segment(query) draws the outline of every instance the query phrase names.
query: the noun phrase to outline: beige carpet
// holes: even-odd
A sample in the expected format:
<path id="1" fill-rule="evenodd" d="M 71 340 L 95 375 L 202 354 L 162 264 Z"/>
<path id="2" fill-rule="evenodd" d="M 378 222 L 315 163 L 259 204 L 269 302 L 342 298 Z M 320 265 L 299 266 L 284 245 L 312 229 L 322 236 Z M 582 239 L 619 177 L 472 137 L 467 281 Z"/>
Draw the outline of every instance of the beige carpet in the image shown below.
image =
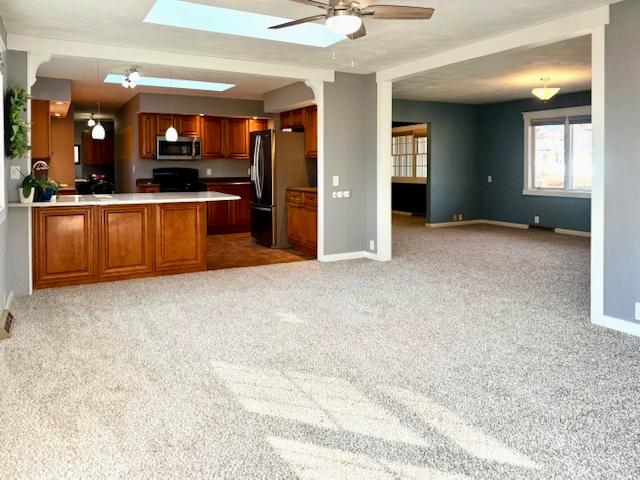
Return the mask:
<path id="1" fill-rule="evenodd" d="M 314 261 L 43 291 L 15 303 L 15 337 L 0 344 L 0 477 L 4 479 L 122 479 L 153 478 L 288 479 L 637 478 L 640 474 L 640 340 L 591 326 L 588 319 L 589 240 L 538 232 L 479 226 L 430 230 L 402 218 L 394 230 L 394 262 L 383 264 L 366 260 L 323 265 Z"/>

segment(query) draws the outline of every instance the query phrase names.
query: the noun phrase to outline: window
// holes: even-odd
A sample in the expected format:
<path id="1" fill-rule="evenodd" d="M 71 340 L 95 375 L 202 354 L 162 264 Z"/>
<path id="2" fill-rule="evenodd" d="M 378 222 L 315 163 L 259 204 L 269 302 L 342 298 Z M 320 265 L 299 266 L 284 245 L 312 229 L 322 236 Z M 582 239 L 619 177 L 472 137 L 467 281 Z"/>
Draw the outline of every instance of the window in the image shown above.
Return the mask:
<path id="1" fill-rule="evenodd" d="M 392 168 L 393 182 L 398 183 L 425 183 L 428 172 L 429 141 L 427 124 L 420 124 L 393 128 L 392 133 Z"/>
<path id="2" fill-rule="evenodd" d="M 525 133 L 525 181 L 523 194 L 528 195 L 559 196 L 590 198 L 592 182 L 592 138 L 591 107 L 576 107 L 572 108 L 524 113 Z"/>

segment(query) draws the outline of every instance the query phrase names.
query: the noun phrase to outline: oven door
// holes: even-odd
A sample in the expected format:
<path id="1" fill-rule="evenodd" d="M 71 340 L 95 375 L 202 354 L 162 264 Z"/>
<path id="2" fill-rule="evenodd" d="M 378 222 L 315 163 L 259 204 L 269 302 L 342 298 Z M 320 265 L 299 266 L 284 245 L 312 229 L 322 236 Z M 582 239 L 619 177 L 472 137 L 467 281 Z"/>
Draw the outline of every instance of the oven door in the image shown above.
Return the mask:
<path id="1" fill-rule="evenodd" d="M 179 137 L 176 142 L 167 142 L 164 136 L 157 136 L 157 160 L 192 160 L 196 155 L 196 139 L 187 137 Z"/>

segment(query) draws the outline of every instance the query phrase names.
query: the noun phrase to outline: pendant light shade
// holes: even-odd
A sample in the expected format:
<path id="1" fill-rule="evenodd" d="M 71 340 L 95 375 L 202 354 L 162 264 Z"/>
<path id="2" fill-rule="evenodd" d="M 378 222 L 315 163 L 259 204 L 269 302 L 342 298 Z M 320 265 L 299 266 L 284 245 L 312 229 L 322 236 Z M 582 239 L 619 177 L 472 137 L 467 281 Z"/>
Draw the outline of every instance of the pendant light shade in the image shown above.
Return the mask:
<path id="1" fill-rule="evenodd" d="M 171 142 L 177 142 L 178 138 L 178 133 L 176 129 L 172 126 L 166 130 L 165 137 L 166 141 Z"/>
<path id="2" fill-rule="evenodd" d="M 93 117 L 93 114 L 91 114 L 90 118 L 87 123 L 89 127 L 94 127 L 96 124 L 96 122 Z"/>
<path id="3" fill-rule="evenodd" d="M 535 88 L 532 90 L 532 94 L 541 100 L 546 102 L 557 94 L 561 89 L 556 87 L 550 87 L 548 86 L 550 79 L 547 77 L 540 79 L 543 83 L 543 87 Z"/>
<path id="4" fill-rule="evenodd" d="M 92 139 L 97 140 L 104 140 L 106 135 L 106 133 L 105 129 L 99 121 L 93 128 L 91 132 L 92 138 Z"/>

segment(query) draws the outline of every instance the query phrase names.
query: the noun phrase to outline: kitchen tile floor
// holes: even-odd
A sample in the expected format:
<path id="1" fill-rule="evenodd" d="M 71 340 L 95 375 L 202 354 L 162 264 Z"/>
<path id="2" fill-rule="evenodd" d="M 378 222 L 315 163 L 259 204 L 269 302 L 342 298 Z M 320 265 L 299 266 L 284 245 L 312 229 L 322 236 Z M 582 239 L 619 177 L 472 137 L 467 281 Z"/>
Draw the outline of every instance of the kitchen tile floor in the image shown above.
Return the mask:
<path id="1" fill-rule="evenodd" d="M 208 244 L 207 265 L 209 270 L 217 270 L 221 269 L 267 265 L 304 261 L 314 258 L 302 252 L 292 249 L 272 249 L 258 244 L 253 241 L 249 233 L 214 235 L 208 237 Z"/>

